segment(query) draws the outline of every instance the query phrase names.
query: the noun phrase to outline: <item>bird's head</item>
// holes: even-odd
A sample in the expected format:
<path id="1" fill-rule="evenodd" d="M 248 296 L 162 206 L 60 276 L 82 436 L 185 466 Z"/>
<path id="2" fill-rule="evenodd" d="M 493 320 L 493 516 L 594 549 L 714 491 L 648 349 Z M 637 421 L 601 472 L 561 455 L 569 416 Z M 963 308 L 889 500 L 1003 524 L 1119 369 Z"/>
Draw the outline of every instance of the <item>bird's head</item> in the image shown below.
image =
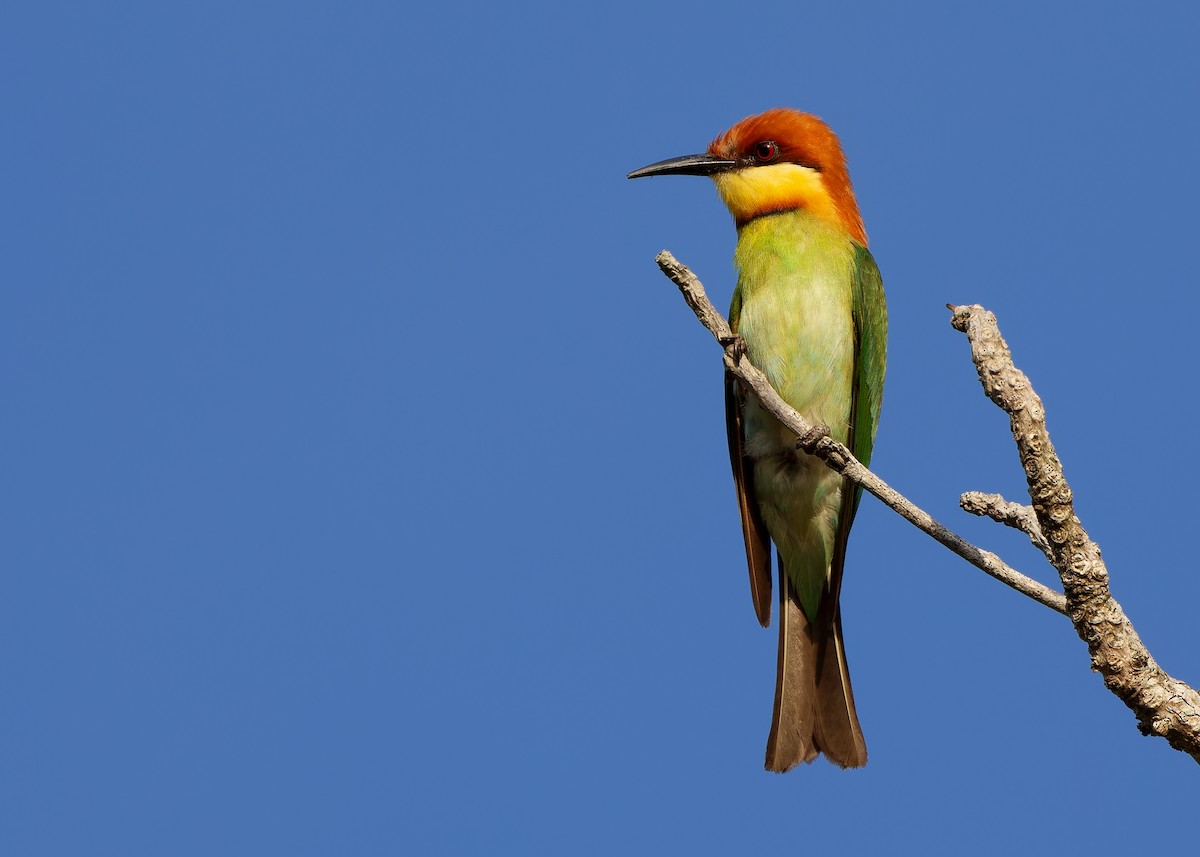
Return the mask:
<path id="1" fill-rule="evenodd" d="M 867 240 L 838 138 L 822 120 L 811 114 L 779 107 L 740 121 L 712 141 L 706 153 L 665 160 L 628 173 L 628 178 L 674 174 L 709 176 L 714 180 L 717 190 L 739 227 L 760 216 L 802 208 L 838 226 L 865 246 Z"/>

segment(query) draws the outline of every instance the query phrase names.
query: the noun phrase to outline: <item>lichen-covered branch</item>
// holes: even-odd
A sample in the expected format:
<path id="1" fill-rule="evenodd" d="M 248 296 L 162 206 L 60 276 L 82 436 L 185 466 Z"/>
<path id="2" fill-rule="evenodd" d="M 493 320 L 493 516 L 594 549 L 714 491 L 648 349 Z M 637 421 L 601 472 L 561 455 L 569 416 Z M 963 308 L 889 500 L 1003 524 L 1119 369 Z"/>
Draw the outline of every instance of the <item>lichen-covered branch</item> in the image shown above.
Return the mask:
<path id="1" fill-rule="evenodd" d="M 822 459 L 830 467 L 864 488 L 917 527 L 983 571 L 1020 592 L 1060 613 L 1065 613 L 1066 603 L 1064 596 L 1006 565 L 996 555 L 972 545 L 942 525 L 862 465 L 845 446 L 829 438 L 827 428 L 810 424 L 777 394 L 763 374 L 748 359 L 725 319 L 711 304 L 701 283 L 689 269 L 665 249 L 656 258 L 659 267 L 679 288 L 685 300 L 701 322 L 725 348 L 725 365 L 752 389 L 766 408 L 797 435 L 797 447 Z"/>
<path id="2" fill-rule="evenodd" d="M 1009 415 L 1012 432 L 1026 476 L 1035 516 L 1049 546 L 1051 559 L 1062 581 L 1067 601 L 1067 615 L 1088 647 L 1093 668 L 1102 674 L 1107 687 L 1135 712 L 1142 734 L 1162 736 L 1175 748 L 1189 754 L 1200 763 L 1200 693 L 1164 672 L 1156 663 L 1109 590 L 1107 571 L 1098 546 L 1091 540 L 1074 511 L 1073 496 L 1047 431 L 1043 404 L 1022 372 L 1016 369 L 993 314 L 979 306 L 953 306 L 952 325 L 967 335 L 980 380 L 988 397 Z"/>
<path id="3" fill-rule="evenodd" d="M 1042 533 L 1032 507 L 1014 502 L 1006 501 L 1002 495 L 973 491 L 963 493 L 960 497 L 960 507 L 969 514 L 988 517 L 1009 527 L 1019 530 L 1028 536 L 1032 544 L 1040 550 L 1053 565 L 1054 558 L 1050 546 Z"/>

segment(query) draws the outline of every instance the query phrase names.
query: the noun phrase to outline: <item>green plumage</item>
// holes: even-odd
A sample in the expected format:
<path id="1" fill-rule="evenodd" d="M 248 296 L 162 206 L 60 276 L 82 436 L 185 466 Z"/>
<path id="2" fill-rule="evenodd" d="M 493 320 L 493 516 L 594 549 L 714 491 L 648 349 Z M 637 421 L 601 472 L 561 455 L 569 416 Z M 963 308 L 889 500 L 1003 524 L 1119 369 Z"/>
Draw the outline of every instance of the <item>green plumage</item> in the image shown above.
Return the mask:
<path id="1" fill-rule="evenodd" d="M 779 394 L 807 420 L 829 426 L 833 438 L 848 445 L 860 461 L 869 462 L 879 416 L 886 347 L 886 314 L 880 277 L 870 253 L 845 232 L 801 209 L 752 219 L 740 231 L 735 260 L 740 274 L 731 309 L 731 323 L 746 342 L 750 359 L 763 370 Z M 852 496 L 843 479 L 820 462 L 796 450 L 794 436 L 750 397 L 742 405 L 743 454 L 752 462 L 753 498 L 808 619 L 814 622 L 824 597 L 837 597 L 846 536 L 859 498 L 857 490 Z"/>

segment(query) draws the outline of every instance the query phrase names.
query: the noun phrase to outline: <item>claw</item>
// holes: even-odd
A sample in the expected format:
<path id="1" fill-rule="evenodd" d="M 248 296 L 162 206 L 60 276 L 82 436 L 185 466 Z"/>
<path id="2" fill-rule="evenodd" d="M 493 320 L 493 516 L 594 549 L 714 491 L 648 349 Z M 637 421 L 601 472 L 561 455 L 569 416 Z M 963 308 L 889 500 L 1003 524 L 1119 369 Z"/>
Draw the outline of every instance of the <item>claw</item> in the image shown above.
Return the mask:
<path id="1" fill-rule="evenodd" d="M 809 431 L 798 437 L 796 447 L 802 449 L 807 449 L 813 447 L 822 439 L 830 436 L 831 432 L 829 426 L 822 424 L 814 425 Z"/>
<path id="2" fill-rule="evenodd" d="M 740 334 L 733 333 L 732 335 L 720 338 L 720 343 L 726 350 L 734 364 L 737 364 L 747 352 L 747 346 L 745 341 Z"/>

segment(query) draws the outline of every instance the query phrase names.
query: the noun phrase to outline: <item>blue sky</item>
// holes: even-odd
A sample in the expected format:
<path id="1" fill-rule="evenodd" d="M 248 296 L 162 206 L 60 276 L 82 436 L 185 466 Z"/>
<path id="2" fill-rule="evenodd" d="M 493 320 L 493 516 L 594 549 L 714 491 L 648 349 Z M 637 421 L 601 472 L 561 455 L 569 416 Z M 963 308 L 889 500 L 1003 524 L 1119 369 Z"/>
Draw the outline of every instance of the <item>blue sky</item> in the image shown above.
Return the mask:
<path id="1" fill-rule="evenodd" d="M 523 854 L 893 852 L 1004 854 L 1141 847 L 1146 820 L 1188 817 L 1197 775 L 1194 761 L 1136 733 L 1133 716 L 1102 687 L 1069 623 L 965 565 L 867 498 L 857 518 L 842 598 L 848 653 L 871 764 L 845 773 L 821 761 L 780 778 L 761 771 L 772 693 L 776 638 L 753 620 L 724 444 L 719 353 L 652 262 L 664 246 L 696 270 L 721 308 L 731 294 L 734 229 L 706 180 L 625 181 L 628 169 L 696 150 L 738 118 L 777 105 L 818 112 L 841 134 L 891 307 L 890 367 L 874 467 L 884 478 L 969 538 L 1050 583 L 1042 557 L 1015 535 L 956 510 L 964 489 L 1023 496 L 1023 479 L 1002 415 L 983 397 L 946 302 L 987 305 L 1041 395 L 1084 522 L 1104 550 L 1117 596 L 1163 667 L 1198 684 L 1192 435 L 1198 160 L 1196 11 L 1181 4 L 853 4 L 546 4 L 423 6 L 347 3 L 9 4 L 0 15 L 3 90 L 0 363 L 4 408 L 0 654 L 0 850 L 7 854 Z"/>

